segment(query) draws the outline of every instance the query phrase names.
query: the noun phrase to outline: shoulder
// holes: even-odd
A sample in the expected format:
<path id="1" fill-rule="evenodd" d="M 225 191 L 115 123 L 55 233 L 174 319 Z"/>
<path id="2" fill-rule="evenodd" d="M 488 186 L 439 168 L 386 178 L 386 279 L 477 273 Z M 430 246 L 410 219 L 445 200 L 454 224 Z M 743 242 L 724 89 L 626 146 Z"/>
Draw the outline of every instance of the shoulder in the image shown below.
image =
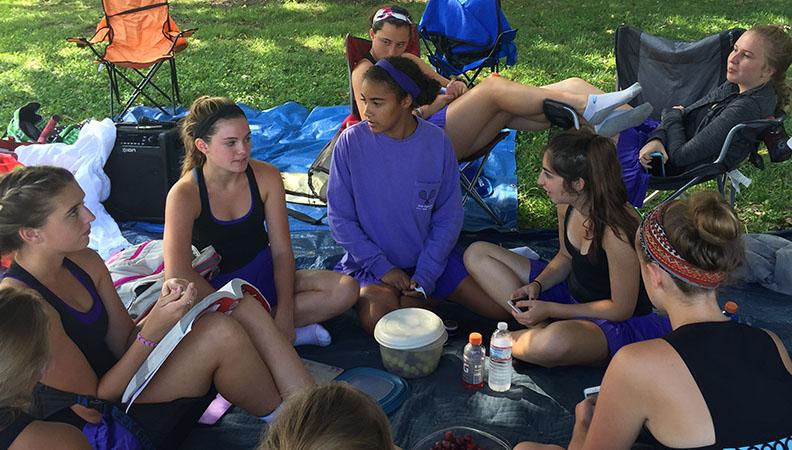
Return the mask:
<path id="1" fill-rule="evenodd" d="M 559 228 L 563 228 L 565 225 L 565 219 L 569 209 L 571 208 L 569 204 L 560 203 L 556 205 L 556 209 L 559 227 Z"/>
<path id="2" fill-rule="evenodd" d="M 90 449 L 87 439 L 76 427 L 62 423 L 35 421 L 28 425 L 9 448 L 9 450 L 39 449 L 44 448 L 55 448 L 71 450 L 74 449 Z"/>
<path id="3" fill-rule="evenodd" d="M 198 184 L 192 172 L 182 177 L 172 186 L 167 195 L 166 202 L 166 209 L 176 208 L 179 212 L 179 216 L 191 216 L 192 221 L 196 218 L 200 212 L 201 204 Z"/>
<path id="4" fill-rule="evenodd" d="M 258 188 L 262 197 L 266 197 L 268 192 L 275 190 L 283 190 L 283 184 L 280 171 L 273 165 L 262 161 L 255 160 L 251 160 L 249 164 L 253 172 L 256 182 Z"/>
<path id="5" fill-rule="evenodd" d="M 349 150 L 350 146 L 361 142 L 370 139 L 373 135 L 366 121 L 362 121 L 351 126 L 344 130 L 339 137 L 333 152 L 344 152 Z"/>
<path id="6" fill-rule="evenodd" d="M 353 69 L 353 75 L 358 74 L 361 76 L 365 73 L 365 71 L 373 65 L 369 60 L 365 58 L 361 58 L 361 60 L 357 63 Z"/>
<path id="7" fill-rule="evenodd" d="M 607 373 L 613 373 L 631 380 L 633 384 L 637 383 L 649 386 L 655 384 L 649 381 L 656 379 L 659 374 L 666 373 L 670 368 L 669 362 L 674 358 L 680 359 L 678 355 L 671 345 L 663 339 L 652 339 L 627 345 L 617 351 L 607 369 Z"/>
<path id="8" fill-rule="evenodd" d="M 771 331 L 767 330 L 762 330 L 768 334 L 775 344 L 778 351 L 783 364 L 789 373 L 792 374 L 792 360 L 786 348 L 780 338 L 776 334 Z"/>
<path id="9" fill-rule="evenodd" d="M 618 249 L 627 248 L 631 252 L 633 252 L 634 231 L 630 231 L 619 228 L 615 228 L 606 224 L 602 241 L 603 247 L 606 251 L 609 249 Z M 636 220 L 636 224 L 640 224 L 640 217 L 633 207 L 629 204 L 625 206 L 625 213 Z"/>
<path id="10" fill-rule="evenodd" d="M 97 252 L 90 248 L 86 248 L 69 254 L 65 256 L 78 267 L 88 274 L 94 284 L 98 286 L 102 278 L 109 275 L 109 271 L 104 261 Z"/>

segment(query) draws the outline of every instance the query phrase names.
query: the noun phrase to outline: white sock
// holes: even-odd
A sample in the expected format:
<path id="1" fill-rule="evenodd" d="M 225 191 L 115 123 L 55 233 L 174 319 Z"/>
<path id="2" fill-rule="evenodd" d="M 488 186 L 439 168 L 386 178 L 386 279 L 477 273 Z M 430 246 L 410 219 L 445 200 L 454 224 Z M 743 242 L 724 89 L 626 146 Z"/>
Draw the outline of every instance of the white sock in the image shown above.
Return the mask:
<path id="1" fill-rule="evenodd" d="M 616 108 L 627 103 L 640 93 L 641 89 L 640 83 L 636 83 L 623 90 L 614 92 L 595 95 L 589 95 L 583 115 L 584 119 L 593 125 L 599 124 Z"/>
<path id="2" fill-rule="evenodd" d="M 260 420 L 266 423 L 271 423 L 277 418 L 281 411 L 283 403 L 281 403 L 273 412 L 268 415 L 264 416 L 259 416 Z"/>
<path id="3" fill-rule="evenodd" d="M 321 325 L 316 323 L 295 329 L 296 336 L 294 346 L 309 345 L 315 345 L 323 347 L 329 346 L 332 341 L 330 333 Z"/>
<path id="4" fill-rule="evenodd" d="M 631 109 L 618 110 L 611 113 L 599 124 L 594 127 L 596 133 L 602 136 L 609 137 L 614 136 L 627 129 L 639 126 L 649 117 L 653 110 L 652 106 L 648 102 Z"/>

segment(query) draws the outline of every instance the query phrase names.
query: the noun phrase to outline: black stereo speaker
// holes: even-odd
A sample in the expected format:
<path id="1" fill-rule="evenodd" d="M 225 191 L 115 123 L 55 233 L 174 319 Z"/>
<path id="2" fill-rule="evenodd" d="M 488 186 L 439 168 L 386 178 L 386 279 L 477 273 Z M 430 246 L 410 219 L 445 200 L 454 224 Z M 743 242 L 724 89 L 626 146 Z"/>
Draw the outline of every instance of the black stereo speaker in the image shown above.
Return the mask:
<path id="1" fill-rule="evenodd" d="M 110 214 L 117 220 L 136 220 L 161 223 L 164 221 L 165 202 L 169 188 L 179 179 L 184 151 L 179 136 L 177 122 L 154 122 L 150 121 L 137 124 L 120 123 L 116 125 L 117 136 L 114 147 L 104 168 L 110 180 L 111 188 L 110 194 L 105 206 Z"/>

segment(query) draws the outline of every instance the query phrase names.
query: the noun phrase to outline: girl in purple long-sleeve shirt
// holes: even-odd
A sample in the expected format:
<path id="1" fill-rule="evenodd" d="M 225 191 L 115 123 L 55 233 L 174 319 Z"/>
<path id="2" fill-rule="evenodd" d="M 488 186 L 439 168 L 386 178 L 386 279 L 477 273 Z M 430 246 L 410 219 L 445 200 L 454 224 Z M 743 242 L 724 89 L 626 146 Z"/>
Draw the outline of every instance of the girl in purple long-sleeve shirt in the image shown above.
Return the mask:
<path id="1" fill-rule="evenodd" d="M 328 218 L 333 237 L 347 252 L 335 269 L 357 278 L 361 287 L 358 313 L 362 326 L 370 332 L 383 315 L 398 308 L 410 306 L 431 307 L 439 300 L 446 298 L 458 302 L 483 315 L 490 316 L 499 312 L 464 268 L 461 249 L 456 246 L 463 219 L 456 158 L 450 141 L 441 129 L 414 115 L 413 107 L 431 102 L 438 91 L 437 82 L 427 78 L 414 63 L 404 58 L 396 57 L 381 60 L 366 73 L 360 94 L 364 107 L 363 115 L 366 120 L 346 130 L 339 139 L 335 147 L 328 188 Z"/>

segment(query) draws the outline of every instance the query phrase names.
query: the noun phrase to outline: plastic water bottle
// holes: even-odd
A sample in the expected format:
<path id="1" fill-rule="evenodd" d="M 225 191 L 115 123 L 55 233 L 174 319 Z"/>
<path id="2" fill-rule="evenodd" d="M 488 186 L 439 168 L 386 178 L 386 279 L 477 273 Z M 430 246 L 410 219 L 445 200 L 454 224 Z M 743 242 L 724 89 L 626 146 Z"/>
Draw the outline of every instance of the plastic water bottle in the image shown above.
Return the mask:
<path id="1" fill-rule="evenodd" d="M 727 301 L 724 305 L 724 309 L 722 313 L 731 320 L 735 322 L 740 322 L 739 317 L 737 313 L 738 309 L 738 304 L 733 301 Z"/>
<path id="2" fill-rule="evenodd" d="M 481 389 L 484 385 L 484 368 L 485 350 L 482 344 L 482 337 L 480 333 L 474 332 L 469 334 L 469 343 L 464 347 L 463 356 L 463 365 L 462 380 L 463 386 L 467 389 Z"/>
<path id="3" fill-rule="evenodd" d="M 498 322 L 497 329 L 493 334 L 490 343 L 490 363 L 488 381 L 488 385 L 491 390 L 497 392 L 504 392 L 509 390 L 511 386 L 512 368 L 512 338 L 505 322 Z"/>

